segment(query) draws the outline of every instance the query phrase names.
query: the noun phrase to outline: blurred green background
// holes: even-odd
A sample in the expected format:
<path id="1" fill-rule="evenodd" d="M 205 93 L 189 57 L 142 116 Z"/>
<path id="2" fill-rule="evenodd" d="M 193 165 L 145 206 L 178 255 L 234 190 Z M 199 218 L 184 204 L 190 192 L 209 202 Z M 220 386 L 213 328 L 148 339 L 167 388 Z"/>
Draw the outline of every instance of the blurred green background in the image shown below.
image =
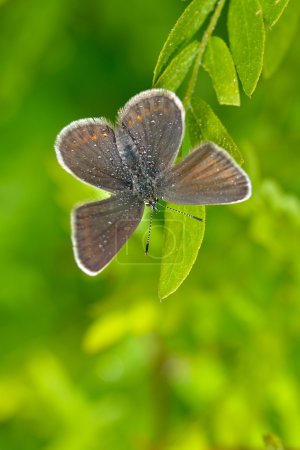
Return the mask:
<path id="1" fill-rule="evenodd" d="M 295 39 L 277 73 L 270 79 L 261 81 L 252 99 L 242 98 L 242 108 L 218 106 L 208 76 L 202 72 L 198 84 L 199 93 L 210 102 L 244 153 L 246 169 L 253 179 L 254 195 L 246 204 L 207 208 L 207 230 L 199 256 L 190 276 L 177 292 L 162 303 L 158 299 L 159 264 L 152 258 L 145 260 L 143 239 L 147 223 L 141 225 L 120 257 L 95 279 L 80 272 L 74 262 L 70 240 L 69 217 L 72 206 L 79 201 L 93 199 L 98 193 L 76 181 L 57 164 L 53 147 L 55 136 L 70 121 L 83 117 L 104 116 L 114 119 L 117 110 L 133 95 L 151 86 L 152 72 L 160 49 L 169 31 L 187 4 L 178 0 L 124 1 L 118 0 L 49 0 L 1 0 L 0 12 L 1 229 L 0 358 L 0 450 L 92 450 L 101 449 L 190 450 L 220 448 L 262 447 L 262 434 L 273 433 L 279 435 L 287 446 L 300 446 L 300 178 L 299 174 L 300 112 L 300 42 Z M 158 225 L 150 241 L 154 252 L 161 248 L 161 230 Z M 216 33 L 226 37 L 225 23 L 221 23 Z"/>

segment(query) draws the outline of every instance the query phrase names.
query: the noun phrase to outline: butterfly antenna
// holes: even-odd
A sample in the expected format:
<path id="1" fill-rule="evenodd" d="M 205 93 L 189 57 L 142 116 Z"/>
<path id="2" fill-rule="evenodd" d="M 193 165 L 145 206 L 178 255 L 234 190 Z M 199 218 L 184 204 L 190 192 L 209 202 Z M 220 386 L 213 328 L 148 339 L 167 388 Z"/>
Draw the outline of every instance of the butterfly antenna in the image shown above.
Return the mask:
<path id="1" fill-rule="evenodd" d="M 150 241 L 150 237 L 151 233 L 153 218 L 154 210 L 155 209 L 151 208 L 151 213 L 150 217 L 149 228 L 147 238 L 145 250 L 145 255 L 149 254 L 148 253 Z"/>
<path id="2" fill-rule="evenodd" d="M 197 220 L 201 222 L 205 222 L 205 220 L 196 216 L 193 215 L 176 209 L 168 206 L 161 203 L 159 203 L 159 205 L 165 208 L 176 212 L 186 216 Z"/>

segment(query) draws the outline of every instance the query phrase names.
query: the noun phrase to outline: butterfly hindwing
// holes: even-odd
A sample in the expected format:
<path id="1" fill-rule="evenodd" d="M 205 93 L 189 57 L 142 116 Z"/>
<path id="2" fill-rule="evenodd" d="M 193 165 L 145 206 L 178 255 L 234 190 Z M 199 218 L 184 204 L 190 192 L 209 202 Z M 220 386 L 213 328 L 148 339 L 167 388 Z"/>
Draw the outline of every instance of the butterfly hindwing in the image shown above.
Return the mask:
<path id="1" fill-rule="evenodd" d="M 74 209 L 72 215 L 72 231 L 74 252 L 76 260 L 81 269 L 90 275 L 95 275 L 101 271 L 112 259 L 129 238 L 136 228 L 141 220 L 144 208 L 144 204 L 132 196 L 120 195 L 111 197 L 102 201 L 89 203 L 85 204 Z"/>
<path id="2" fill-rule="evenodd" d="M 251 196 L 251 183 L 246 173 L 242 170 L 228 153 L 213 143 L 208 142 L 203 144 L 191 153 L 182 161 L 176 165 L 161 179 L 160 186 L 160 194 L 163 199 L 170 202 L 180 204 L 197 204 L 201 205 L 235 203 L 245 200 Z"/>

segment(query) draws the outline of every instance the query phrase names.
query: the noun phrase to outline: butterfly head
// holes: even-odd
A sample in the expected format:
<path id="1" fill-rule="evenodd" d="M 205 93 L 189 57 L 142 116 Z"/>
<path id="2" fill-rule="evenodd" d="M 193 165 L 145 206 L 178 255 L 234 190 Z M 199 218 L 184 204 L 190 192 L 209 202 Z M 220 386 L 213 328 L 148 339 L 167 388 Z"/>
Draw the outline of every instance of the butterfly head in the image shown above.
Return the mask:
<path id="1" fill-rule="evenodd" d="M 145 205 L 152 208 L 152 210 L 156 212 L 157 210 L 158 212 L 157 201 L 158 203 L 158 198 L 152 197 L 145 199 L 144 202 Z"/>

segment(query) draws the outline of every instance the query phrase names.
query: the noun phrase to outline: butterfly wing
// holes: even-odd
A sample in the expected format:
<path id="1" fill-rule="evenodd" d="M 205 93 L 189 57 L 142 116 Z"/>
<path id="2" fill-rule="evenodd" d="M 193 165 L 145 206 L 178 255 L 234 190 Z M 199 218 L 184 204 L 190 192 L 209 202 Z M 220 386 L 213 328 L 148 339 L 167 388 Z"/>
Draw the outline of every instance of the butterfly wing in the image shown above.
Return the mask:
<path id="1" fill-rule="evenodd" d="M 115 131 L 120 154 L 129 165 L 133 167 L 139 165 L 143 167 L 146 174 L 153 177 L 158 173 L 172 165 L 176 158 L 182 139 L 184 131 L 184 109 L 181 102 L 173 92 L 160 89 L 152 89 L 141 93 L 131 99 L 119 113 L 118 118 L 119 126 L 116 127 Z"/>
<path id="2" fill-rule="evenodd" d="M 111 197 L 102 201 L 89 203 L 85 204 L 74 209 L 72 215 L 72 235 L 73 245 L 76 262 L 83 271 L 90 275 L 95 275 L 105 268 L 106 266 L 130 237 L 140 222 L 143 214 L 144 204 L 132 196 L 120 195 Z"/>
<path id="3" fill-rule="evenodd" d="M 234 203 L 243 201 L 250 197 L 251 193 L 251 183 L 246 173 L 241 169 L 227 152 L 213 143 L 208 142 L 202 145 L 190 154 L 181 162 L 173 167 L 160 183 L 160 192 L 159 196 L 166 201 L 179 204 L 197 204 L 201 205 Z"/>
<path id="4" fill-rule="evenodd" d="M 55 146 L 57 157 L 59 162 L 65 170 L 71 173 L 81 180 L 96 187 L 102 188 L 110 192 L 115 193 L 131 189 L 131 177 L 123 163 L 117 148 L 114 131 L 105 119 L 83 119 L 71 123 L 60 132 L 56 140 Z"/>

